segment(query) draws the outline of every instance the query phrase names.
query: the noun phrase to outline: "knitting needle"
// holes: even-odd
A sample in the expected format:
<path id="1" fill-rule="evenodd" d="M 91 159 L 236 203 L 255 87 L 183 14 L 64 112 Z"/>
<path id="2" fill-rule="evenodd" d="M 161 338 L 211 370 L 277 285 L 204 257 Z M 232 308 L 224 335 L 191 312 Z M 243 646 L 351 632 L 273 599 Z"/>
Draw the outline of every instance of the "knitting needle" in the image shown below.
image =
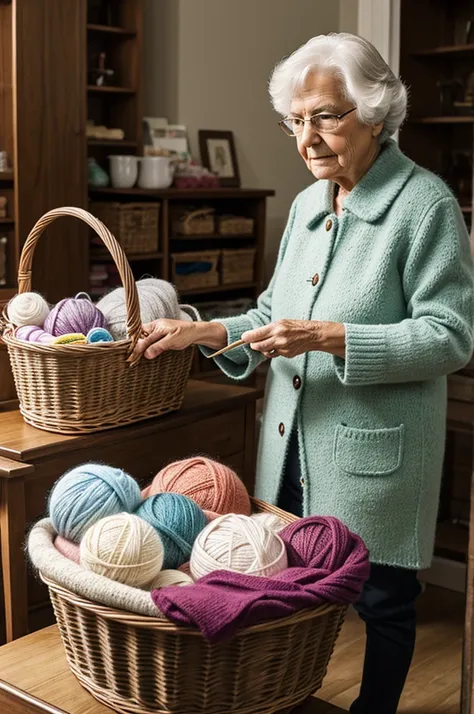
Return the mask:
<path id="1" fill-rule="evenodd" d="M 225 353 L 230 350 L 238 347 L 244 344 L 246 344 L 244 340 L 241 339 L 234 342 L 220 350 L 212 354 L 207 356 L 208 359 L 210 359 L 218 356 Z"/>

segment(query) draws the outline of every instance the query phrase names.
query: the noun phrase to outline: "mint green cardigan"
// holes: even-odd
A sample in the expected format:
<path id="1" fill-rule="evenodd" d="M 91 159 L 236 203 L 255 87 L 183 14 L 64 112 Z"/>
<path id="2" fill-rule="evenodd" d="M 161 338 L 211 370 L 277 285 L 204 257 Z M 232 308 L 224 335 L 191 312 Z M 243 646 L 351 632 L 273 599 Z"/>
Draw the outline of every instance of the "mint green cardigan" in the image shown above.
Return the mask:
<path id="1" fill-rule="evenodd" d="M 320 320 L 344 323 L 346 331 L 346 359 L 315 351 L 291 359 L 277 358 L 270 363 L 258 457 L 256 496 L 274 504 L 277 500 L 292 427 L 297 426 L 305 513 L 336 516 L 367 542 L 372 562 L 412 568 L 428 567 L 432 556 L 444 449 L 446 414 L 446 375 L 465 366 L 473 350 L 474 302 L 474 275 L 467 231 L 456 200 L 441 179 L 410 161 L 391 139 L 385 143 L 375 163 L 346 198 L 342 215 L 338 218 L 333 209 L 334 183 L 321 179 L 298 195 L 292 206 L 273 278 L 258 300 L 258 307 L 239 317 L 220 320 L 226 327 L 230 344 L 246 330 L 281 319 Z M 246 345 L 215 359 L 223 372 L 236 379 L 246 379 L 263 358 Z M 314 286 L 310 278 L 320 275 Z"/>

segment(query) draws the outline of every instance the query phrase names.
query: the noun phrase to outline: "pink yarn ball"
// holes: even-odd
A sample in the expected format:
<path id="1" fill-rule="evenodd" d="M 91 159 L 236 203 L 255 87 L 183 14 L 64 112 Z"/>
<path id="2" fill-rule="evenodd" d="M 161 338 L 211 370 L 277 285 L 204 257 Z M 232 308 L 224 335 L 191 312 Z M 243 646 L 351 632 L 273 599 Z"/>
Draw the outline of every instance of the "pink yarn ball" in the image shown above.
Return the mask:
<path id="1" fill-rule="evenodd" d="M 55 548 L 64 556 L 75 563 L 80 564 L 80 546 L 74 543 L 59 535 L 57 535 L 54 544 Z"/>
<path id="2" fill-rule="evenodd" d="M 142 493 L 143 498 L 162 492 L 176 492 L 187 496 L 194 500 L 204 511 L 210 521 L 219 515 L 231 513 L 250 515 L 251 507 L 249 495 L 242 481 L 233 470 L 222 464 L 205 457 L 194 457 L 174 462 L 162 469 L 155 477 L 152 483 Z"/>
<path id="3" fill-rule="evenodd" d="M 59 336 L 74 333 L 78 333 L 87 334 L 93 327 L 107 327 L 105 316 L 90 300 L 86 299 L 67 298 L 60 301 L 51 311 L 46 319 L 44 326 L 45 331 L 55 336 Z"/>
<path id="4" fill-rule="evenodd" d="M 53 339 L 52 335 L 46 332 L 41 328 L 37 326 L 30 325 L 26 326 L 22 326 L 16 330 L 15 335 L 18 339 L 31 342 L 37 342 L 45 344 L 51 343 Z"/>

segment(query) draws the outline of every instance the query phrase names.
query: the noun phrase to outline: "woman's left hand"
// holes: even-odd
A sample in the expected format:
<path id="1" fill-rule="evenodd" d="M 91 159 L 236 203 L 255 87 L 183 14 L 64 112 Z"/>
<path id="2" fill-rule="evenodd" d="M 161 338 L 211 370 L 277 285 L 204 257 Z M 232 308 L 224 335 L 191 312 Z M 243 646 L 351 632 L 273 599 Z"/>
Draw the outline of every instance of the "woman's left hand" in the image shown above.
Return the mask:
<path id="1" fill-rule="evenodd" d="M 262 327 L 247 331 L 242 334 L 242 338 L 253 350 L 261 352 L 264 356 L 271 359 L 280 356 L 288 358 L 292 358 L 309 351 L 324 351 L 343 358 L 345 357 L 345 328 L 343 324 L 338 323 L 307 320 L 290 320 L 284 319 L 269 324 Z"/>

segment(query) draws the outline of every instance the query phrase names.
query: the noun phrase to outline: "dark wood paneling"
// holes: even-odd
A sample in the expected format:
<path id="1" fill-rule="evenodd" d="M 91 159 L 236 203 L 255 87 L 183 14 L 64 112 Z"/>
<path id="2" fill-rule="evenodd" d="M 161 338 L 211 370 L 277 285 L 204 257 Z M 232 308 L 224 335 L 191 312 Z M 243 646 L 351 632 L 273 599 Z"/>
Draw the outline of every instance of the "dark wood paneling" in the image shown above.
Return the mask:
<path id="1" fill-rule="evenodd" d="M 16 5 L 16 95 L 17 155 L 16 178 L 20 245 L 22 245 L 33 225 L 46 211 L 65 204 L 87 208 L 86 148 L 85 129 L 85 53 L 86 13 L 85 0 L 17 0 Z M 88 283 L 87 230 L 79 222 L 65 219 L 51 227 L 41 240 L 34 263 L 33 282 L 34 288 L 43 292 L 53 301 L 85 289 Z"/>
<path id="2" fill-rule="evenodd" d="M 0 150 L 7 151 L 10 163 L 12 161 L 14 145 L 13 132 L 13 91 L 12 60 L 12 5 L 0 5 Z"/>

